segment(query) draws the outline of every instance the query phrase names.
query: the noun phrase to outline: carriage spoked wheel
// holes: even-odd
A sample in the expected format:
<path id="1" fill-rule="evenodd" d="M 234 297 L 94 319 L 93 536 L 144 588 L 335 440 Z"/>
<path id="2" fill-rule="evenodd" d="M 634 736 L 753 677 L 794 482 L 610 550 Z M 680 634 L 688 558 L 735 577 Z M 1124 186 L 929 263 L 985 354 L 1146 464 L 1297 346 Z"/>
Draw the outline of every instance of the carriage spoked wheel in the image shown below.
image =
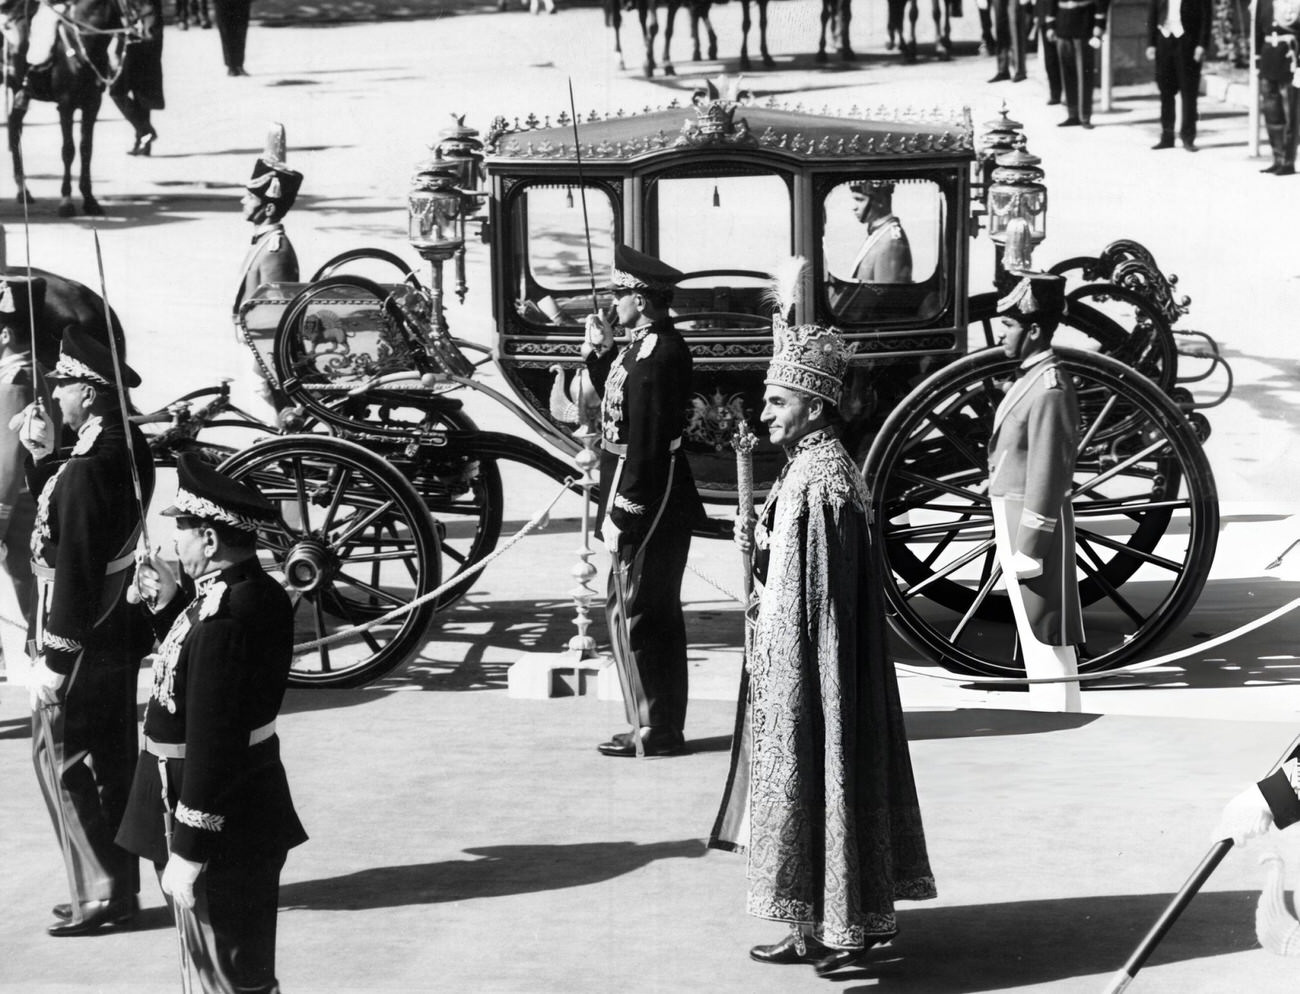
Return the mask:
<path id="1" fill-rule="evenodd" d="M 335 274 L 345 267 L 351 267 L 358 263 L 374 262 L 394 268 L 403 280 L 413 275 L 412 269 L 402 258 L 386 250 L 374 248 L 360 248 L 346 251 L 331 258 L 314 273 L 309 282 L 313 283 Z"/>
<path id="2" fill-rule="evenodd" d="M 289 305 L 276 331 L 273 354 L 276 374 L 290 398 L 326 429 L 357 438 L 401 470 L 423 499 L 440 541 L 443 575 L 450 578 L 490 554 L 499 539 L 503 510 L 502 476 L 495 460 L 474 458 L 472 453 L 439 444 L 439 431 L 474 432 L 478 427 L 455 398 L 444 396 L 454 383 L 431 383 L 411 351 L 406 329 L 385 312 L 386 288 L 359 277 L 331 277 L 307 287 Z M 472 585 L 472 577 L 436 599 L 435 610 L 443 610 L 459 600 Z M 457 346 L 488 358 L 490 349 L 458 341 Z"/>
<path id="3" fill-rule="evenodd" d="M 1068 309 L 1054 338 L 1058 346 L 1108 355 L 1140 372 L 1168 394 L 1174 387 L 1177 374 L 1177 346 L 1169 322 L 1148 299 L 1131 290 L 1108 283 L 1091 283 L 1077 288 L 1068 295 Z M 996 310 L 997 293 L 983 293 L 970 298 L 970 321 L 982 328 L 983 334 L 973 348 L 995 344 L 1002 335 Z"/>
<path id="4" fill-rule="evenodd" d="M 1080 654 L 1080 671 L 1112 669 L 1145 654 L 1187 614 L 1201 591 L 1213 559 L 1219 523 L 1216 485 L 1203 451 L 1182 412 L 1153 383 L 1110 357 L 1062 348 L 1062 364 L 1078 390 L 1082 431 L 1072 498 L 1076 527 L 1076 559 L 1087 641 Z M 1021 675 L 1023 664 L 994 547 L 991 505 L 987 493 L 987 449 L 995 410 L 1017 363 L 998 350 L 985 350 L 954 363 L 925 380 L 893 411 L 873 443 L 864 470 L 874 497 L 876 534 L 886 557 L 886 593 L 896 630 L 919 651 L 954 672 L 989 675 Z"/>
<path id="5" fill-rule="evenodd" d="M 285 585 L 295 604 L 295 645 L 314 641 L 407 605 L 440 584 L 439 539 L 422 500 L 402 474 L 383 458 L 347 440 L 321 435 L 290 435 L 266 440 L 232 456 L 219 468 L 233 478 L 251 482 L 280 509 L 277 525 L 259 533 L 259 553 L 270 572 Z M 305 686 L 352 687 L 371 681 L 407 661 L 420 648 L 436 609 L 430 601 L 395 619 L 336 644 L 318 647 L 294 659 L 289 682 Z"/>

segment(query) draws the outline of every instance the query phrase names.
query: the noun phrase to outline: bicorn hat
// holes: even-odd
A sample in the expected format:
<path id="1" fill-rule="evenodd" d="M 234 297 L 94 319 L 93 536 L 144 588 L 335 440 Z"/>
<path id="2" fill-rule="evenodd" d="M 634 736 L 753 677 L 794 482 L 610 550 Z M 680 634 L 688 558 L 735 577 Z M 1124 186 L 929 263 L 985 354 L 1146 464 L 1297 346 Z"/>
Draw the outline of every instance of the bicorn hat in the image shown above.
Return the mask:
<path id="1" fill-rule="evenodd" d="M 161 512 L 164 516 L 187 516 L 222 523 L 243 531 L 254 532 L 275 522 L 277 515 L 276 507 L 250 485 L 234 480 L 220 472 L 194 453 L 183 453 L 177 460 L 178 491 L 174 503 Z"/>
<path id="2" fill-rule="evenodd" d="M 0 326 L 18 325 L 22 330 L 24 339 L 30 335 L 34 316 L 38 321 L 44 306 L 46 282 L 42 277 L 0 276 Z"/>
<path id="3" fill-rule="evenodd" d="M 294 202 L 303 180 L 302 174 L 289 168 L 286 163 L 286 139 L 283 125 L 274 122 L 270 127 L 264 152 L 255 163 L 251 177 L 245 187 L 264 202 L 276 205 L 282 214 L 288 211 Z"/>
<path id="4" fill-rule="evenodd" d="M 47 378 L 52 382 L 69 381 L 83 382 L 99 388 L 114 388 L 119 382 L 110 346 L 75 325 L 68 325 L 62 332 L 58 362 Z M 141 382 L 140 376 L 123 361 L 121 368 L 121 384 L 127 388 L 137 388 Z"/>
<path id="5" fill-rule="evenodd" d="M 819 398 L 838 406 L 850 358 L 856 350 L 856 345 L 847 344 L 838 331 L 813 324 L 774 328 L 775 349 L 764 383 L 787 388 Z"/>
<path id="6" fill-rule="evenodd" d="M 645 289 L 662 291 L 671 289 L 685 276 L 682 272 L 654 257 L 621 244 L 615 247 L 611 281 L 615 289 L 641 290 Z"/>
<path id="7" fill-rule="evenodd" d="M 1062 276 L 1052 273 L 1021 271 L 1013 274 L 1021 277 L 1018 283 L 1004 296 L 997 301 L 996 310 L 998 314 L 1026 320 L 1039 319 L 1058 323 L 1066 311 L 1065 291 L 1066 279 Z"/>

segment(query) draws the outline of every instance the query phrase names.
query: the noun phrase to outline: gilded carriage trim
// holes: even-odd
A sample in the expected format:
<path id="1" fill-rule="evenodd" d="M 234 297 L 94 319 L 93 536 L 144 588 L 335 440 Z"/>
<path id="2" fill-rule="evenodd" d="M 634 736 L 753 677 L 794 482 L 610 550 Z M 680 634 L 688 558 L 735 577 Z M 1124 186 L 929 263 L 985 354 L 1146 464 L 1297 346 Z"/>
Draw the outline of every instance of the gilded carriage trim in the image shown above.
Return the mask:
<path id="1" fill-rule="evenodd" d="M 177 821 L 192 828 L 210 831 L 215 833 L 223 830 L 226 819 L 224 815 L 219 815 L 192 809 L 182 802 L 178 802 L 175 814 Z"/>

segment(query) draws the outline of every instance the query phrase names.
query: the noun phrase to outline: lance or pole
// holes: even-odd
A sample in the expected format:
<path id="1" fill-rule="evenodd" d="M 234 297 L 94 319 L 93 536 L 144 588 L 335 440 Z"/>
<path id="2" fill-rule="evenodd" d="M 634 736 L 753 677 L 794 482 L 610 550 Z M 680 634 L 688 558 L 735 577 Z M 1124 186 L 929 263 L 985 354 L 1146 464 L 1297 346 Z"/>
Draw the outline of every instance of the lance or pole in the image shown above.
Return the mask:
<path id="1" fill-rule="evenodd" d="M 1234 844 L 1230 838 L 1214 842 L 1191 875 L 1132 953 L 1123 968 L 1116 973 L 1105 990 L 1105 994 L 1123 994 L 1149 957 L 1203 885 L 1217 868 Z M 1297 736 L 1272 766 L 1265 777 L 1271 776 L 1300 751 L 1300 736 Z"/>
<path id="2" fill-rule="evenodd" d="M 1271 570 L 1279 566 L 1287 555 L 1298 545 L 1300 545 L 1300 539 L 1296 539 L 1289 544 L 1276 558 L 1266 565 L 1265 569 Z"/>
<path id="3" fill-rule="evenodd" d="M 732 445 L 736 454 L 738 501 L 737 513 L 747 533 L 752 537 L 752 524 L 755 520 L 753 478 L 753 450 L 757 439 L 745 421 L 741 420 L 732 437 Z M 743 584 L 746 614 L 753 596 L 752 551 L 744 551 L 742 555 L 743 569 Z"/>
<path id="4" fill-rule="evenodd" d="M 19 198 L 23 206 L 24 248 L 26 273 L 28 282 L 29 304 L 28 308 L 29 330 L 29 356 L 33 393 L 37 411 L 43 414 L 46 389 L 40 374 L 40 369 L 37 359 L 36 322 L 35 309 L 31 306 L 30 289 L 33 275 L 31 262 L 30 229 L 27 191 L 25 185 L 25 168 L 20 134 L 15 150 L 22 186 L 19 191 Z"/>
<path id="5" fill-rule="evenodd" d="M 568 83 L 575 147 L 574 151 L 583 216 L 585 241 L 587 254 L 593 311 L 598 312 L 599 310 L 594 272 L 594 264 L 592 252 L 585 186 L 583 178 L 580 142 L 578 132 L 578 121 L 571 76 Z"/>
<path id="6" fill-rule="evenodd" d="M 116 382 L 116 393 L 123 423 L 134 494 L 140 516 L 141 535 L 146 553 L 152 549 L 147 530 L 147 508 L 145 503 L 132 435 L 124 379 L 124 367 L 121 360 L 113 327 L 104 271 L 101 246 L 97 228 L 92 225 L 92 229 L 107 333 Z"/>

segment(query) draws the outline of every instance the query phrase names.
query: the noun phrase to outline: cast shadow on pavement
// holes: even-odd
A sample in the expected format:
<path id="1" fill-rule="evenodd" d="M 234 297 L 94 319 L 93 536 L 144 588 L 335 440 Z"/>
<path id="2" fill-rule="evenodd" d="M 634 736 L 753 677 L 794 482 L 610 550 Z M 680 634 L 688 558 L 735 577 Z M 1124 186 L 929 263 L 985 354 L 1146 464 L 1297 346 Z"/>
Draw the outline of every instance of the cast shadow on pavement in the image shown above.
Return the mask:
<path id="1" fill-rule="evenodd" d="M 1035 712 L 993 709 L 963 708 L 950 710 L 908 711 L 904 716 L 908 741 L 1035 734 L 1081 728 L 1098 720 L 1100 716 L 1092 714 Z"/>
<path id="2" fill-rule="evenodd" d="M 19 718 L 7 719 L 0 722 L 0 740 L 15 739 L 31 739 L 31 717 L 24 716 Z"/>
<path id="3" fill-rule="evenodd" d="M 1118 970 L 1172 898 L 1170 894 L 1092 896 L 927 909 L 921 906 L 899 912 L 899 940 L 875 953 L 864 966 L 834 974 L 834 980 L 846 983 L 840 991 L 905 992 L 909 994 L 968 994 L 1026 988 L 1093 974 L 1112 974 Z M 1153 954 L 1148 966 L 1214 957 L 1258 948 L 1253 928 L 1253 905 L 1259 894 L 1242 891 L 1201 893 Z M 868 987 L 853 983 L 871 978 Z"/>
<path id="4" fill-rule="evenodd" d="M 367 868 L 353 873 L 283 885 L 280 889 L 280 908 L 319 910 L 363 910 L 458 901 L 551 891 L 603 882 L 633 872 L 661 859 L 700 858 L 708 850 L 699 838 L 641 844 L 630 842 L 594 842 L 558 845 L 510 845 L 465 849 L 466 854 L 477 859 L 439 861 L 422 864 Z"/>

